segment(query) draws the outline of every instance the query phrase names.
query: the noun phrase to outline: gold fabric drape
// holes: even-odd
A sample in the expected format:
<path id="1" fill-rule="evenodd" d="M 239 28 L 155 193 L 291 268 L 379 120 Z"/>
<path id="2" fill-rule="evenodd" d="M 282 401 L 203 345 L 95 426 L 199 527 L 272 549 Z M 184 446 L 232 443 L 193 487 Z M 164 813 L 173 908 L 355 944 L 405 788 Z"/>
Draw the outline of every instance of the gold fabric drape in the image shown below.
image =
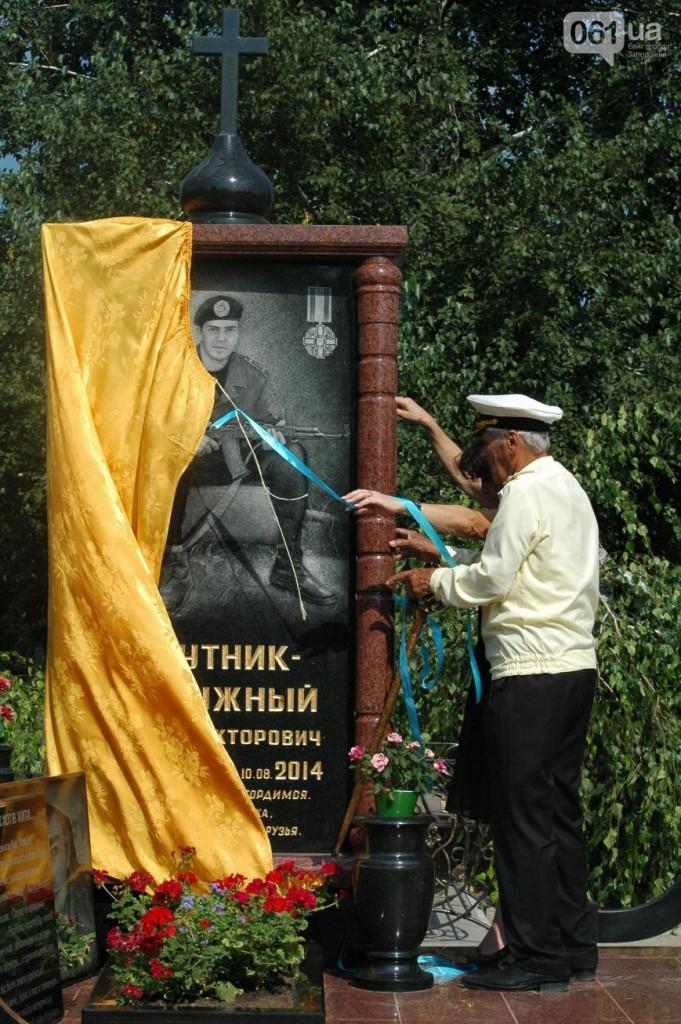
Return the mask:
<path id="1" fill-rule="evenodd" d="M 121 877 L 141 867 L 162 878 L 173 870 L 171 851 L 190 844 L 198 849 L 195 868 L 204 881 L 236 870 L 248 876 L 262 875 L 272 864 L 265 830 L 209 718 L 199 690 L 183 656 L 156 585 L 177 481 L 196 449 L 212 410 L 215 384 L 199 362 L 191 337 L 188 314 L 191 225 L 172 221 L 126 218 L 75 224 L 46 224 L 42 230 L 48 345 L 48 459 L 49 613 L 46 734 L 49 773 L 86 771 L 94 866 Z"/>

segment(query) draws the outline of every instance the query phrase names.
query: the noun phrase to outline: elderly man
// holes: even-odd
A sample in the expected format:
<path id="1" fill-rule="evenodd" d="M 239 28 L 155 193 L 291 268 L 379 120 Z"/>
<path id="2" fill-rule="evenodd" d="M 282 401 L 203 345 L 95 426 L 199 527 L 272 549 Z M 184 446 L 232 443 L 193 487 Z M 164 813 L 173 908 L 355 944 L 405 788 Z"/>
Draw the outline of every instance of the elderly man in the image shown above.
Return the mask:
<path id="1" fill-rule="evenodd" d="M 595 642 L 592 633 L 598 597 L 598 528 L 589 500 L 575 478 L 549 454 L 548 431 L 563 412 L 522 395 L 476 396 L 468 397 L 476 412 L 473 443 L 460 462 L 473 473 L 488 472 L 501 493 L 499 507 L 477 562 L 452 568 L 418 569 L 398 574 L 387 581 L 392 587 L 404 582 L 411 597 L 434 596 L 445 604 L 461 608 L 482 606 L 482 630 L 492 681 L 485 716 L 485 745 L 492 790 L 491 820 L 497 874 L 509 955 L 496 969 L 464 977 L 465 987 L 497 990 L 566 989 L 570 977 L 593 978 L 597 960 L 593 909 L 586 899 L 586 869 L 578 786 L 596 677 Z"/>
<path id="2" fill-rule="evenodd" d="M 194 461 L 178 486 L 169 533 L 169 544 L 161 587 L 165 603 L 171 613 L 181 609 L 193 585 L 187 551 L 228 506 L 243 480 L 261 481 L 247 444 L 235 429 L 219 438 L 208 433 L 201 439 Z M 212 419 L 216 420 L 236 406 L 266 426 L 279 441 L 285 442 L 284 434 L 276 428 L 285 425 L 284 410 L 274 393 L 268 374 L 257 362 L 238 350 L 240 324 L 243 312 L 243 305 L 234 295 L 214 295 L 202 303 L 195 312 L 194 323 L 197 329 L 197 353 L 205 368 L 216 379 L 216 393 Z M 334 604 L 336 598 L 303 564 L 302 530 L 309 497 L 304 479 L 273 451 L 264 450 L 257 438 L 253 441 L 264 480 L 271 492 L 274 507 L 295 568 L 300 593 L 305 600 L 318 605 Z M 189 536 L 184 536 L 184 516 L 189 489 L 211 486 L 221 488 L 224 510 L 212 508 L 203 521 L 191 529 Z M 277 547 L 269 578 L 270 585 L 296 593 L 296 586 L 284 545 L 282 540 Z M 307 461 L 305 449 L 298 441 L 291 441 L 287 447 L 303 462 Z"/>

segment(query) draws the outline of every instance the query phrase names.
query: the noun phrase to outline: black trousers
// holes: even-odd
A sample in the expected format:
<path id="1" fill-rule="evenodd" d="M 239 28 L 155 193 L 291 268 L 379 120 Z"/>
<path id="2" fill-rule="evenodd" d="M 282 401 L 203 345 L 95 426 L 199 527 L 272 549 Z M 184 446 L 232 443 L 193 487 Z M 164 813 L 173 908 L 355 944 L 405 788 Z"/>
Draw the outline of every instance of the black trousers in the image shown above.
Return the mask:
<path id="1" fill-rule="evenodd" d="M 491 787 L 491 824 L 505 933 L 510 952 L 523 968 L 556 977 L 568 976 L 570 969 L 597 966 L 595 907 L 586 900 L 587 875 L 578 788 L 596 677 L 595 669 L 571 672 L 506 677 L 492 681 L 484 719 L 485 751 Z"/>
<path id="2" fill-rule="evenodd" d="M 480 703 L 476 702 L 475 688 L 472 679 L 469 686 L 460 730 L 452 775 L 449 781 L 446 804 L 447 811 L 481 822 L 490 823 L 490 802 L 491 788 L 485 751 L 484 717 L 490 689 L 490 667 L 486 657 L 483 643 L 479 640 L 475 649 L 475 656 L 482 682 L 482 694 Z"/>

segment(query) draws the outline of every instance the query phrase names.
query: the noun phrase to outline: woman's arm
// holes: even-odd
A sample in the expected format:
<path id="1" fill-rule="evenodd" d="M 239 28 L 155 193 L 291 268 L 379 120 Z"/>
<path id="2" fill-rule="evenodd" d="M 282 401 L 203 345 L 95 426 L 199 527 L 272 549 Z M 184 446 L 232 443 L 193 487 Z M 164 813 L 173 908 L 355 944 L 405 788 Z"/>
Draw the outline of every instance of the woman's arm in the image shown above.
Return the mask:
<path id="1" fill-rule="evenodd" d="M 424 503 L 421 507 L 421 511 L 429 522 L 439 531 L 462 538 L 485 539 L 495 509 L 486 509 L 479 511 L 457 504 L 448 505 Z M 346 494 L 344 498 L 355 505 L 354 512 L 358 515 L 374 514 L 382 512 L 394 515 L 407 513 L 404 504 L 397 498 L 375 491 L 357 489 Z"/>
<path id="2" fill-rule="evenodd" d="M 490 494 L 486 493 L 482 481 L 468 478 L 460 471 L 459 462 L 462 450 L 445 432 L 432 415 L 407 396 L 397 396 L 395 400 L 397 414 L 401 419 L 422 427 L 425 431 L 430 444 L 451 480 L 465 493 L 472 498 L 485 504 L 490 504 Z M 491 504 L 496 503 L 493 498 Z"/>

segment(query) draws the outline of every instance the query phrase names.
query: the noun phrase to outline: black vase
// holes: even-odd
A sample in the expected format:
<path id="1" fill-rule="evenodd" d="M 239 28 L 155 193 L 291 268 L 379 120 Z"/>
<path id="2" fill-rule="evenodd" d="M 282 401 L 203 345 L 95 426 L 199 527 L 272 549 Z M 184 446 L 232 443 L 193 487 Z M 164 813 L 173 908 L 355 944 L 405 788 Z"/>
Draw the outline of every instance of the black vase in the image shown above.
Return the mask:
<path id="1" fill-rule="evenodd" d="M 415 991 L 431 988 L 434 976 L 418 967 L 417 957 L 431 917 L 434 892 L 434 873 L 432 859 L 424 849 L 425 836 L 432 819 L 431 815 L 419 815 L 409 818 L 383 818 L 373 815 L 363 815 L 355 820 L 366 827 L 368 835 L 368 851 L 356 858 L 353 874 L 353 888 L 356 913 L 369 964 L 353 976 L 351 984 L 359 988 L 383 991 Z"/>
<path id="2" fill-rule="evenodd" d="M 13 749 L 11 745 L 0 743 L 0 783 L 10 782 L 14 781 L 15 776 L 11 768 L 11 757 Z"/>

